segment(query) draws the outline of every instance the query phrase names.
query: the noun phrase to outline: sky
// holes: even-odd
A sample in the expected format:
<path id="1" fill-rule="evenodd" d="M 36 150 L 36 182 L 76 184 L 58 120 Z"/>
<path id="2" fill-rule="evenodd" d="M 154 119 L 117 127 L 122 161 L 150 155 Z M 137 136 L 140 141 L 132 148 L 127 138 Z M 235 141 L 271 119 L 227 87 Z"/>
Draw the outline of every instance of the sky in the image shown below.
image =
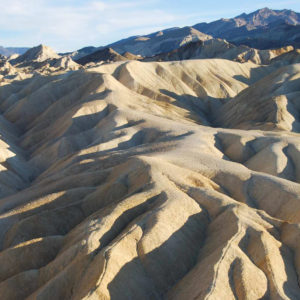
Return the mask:
<path id="1" fill-rule="evenodd" d="M 222 18 L 231 18 L 244 12 L 249 13 L 263 7 L 268 7 L 274 9 L 290 9 L 300 12 L 300 0 L 292 1 L 275 0 L 271 1 L 253 0 L 249 1 L 241 0 L 237 1 L 233 0 L 186 0 L 182 1 L 174 0 L 58 0 L 0 0 L 0 45 L 7 47 L 31 47 L 41 44 L 47 45 L 59 52 L 72 51 L 87 46 L 102 46 L 133 35 L 141 35 L 176 26 L 192 25 L 202 22 L 208 22 Z"/>

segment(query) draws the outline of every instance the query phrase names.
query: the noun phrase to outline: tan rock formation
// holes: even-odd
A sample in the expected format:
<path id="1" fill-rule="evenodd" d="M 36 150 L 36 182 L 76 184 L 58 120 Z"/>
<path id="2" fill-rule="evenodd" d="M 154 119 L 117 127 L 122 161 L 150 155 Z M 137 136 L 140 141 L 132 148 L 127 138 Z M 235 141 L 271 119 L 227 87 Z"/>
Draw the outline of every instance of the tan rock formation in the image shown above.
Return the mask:
<path id="1" fill-rule="evenodd" d="M 300 253 L 300 145 L 298 119 L 300 108 L 298 100 L 300 65 L 292 65 L 278 69 L 274 66 L 260 66 L 251 62 L 241 63 L 219 59 L 172 62 L 118 62 L 87 69 L 44 76 L 38 74 L 26 80 L 15 80 L 0 86 L 1 135 L 0 152 L 0 299 L 200 299 L 299 299 Z"/>

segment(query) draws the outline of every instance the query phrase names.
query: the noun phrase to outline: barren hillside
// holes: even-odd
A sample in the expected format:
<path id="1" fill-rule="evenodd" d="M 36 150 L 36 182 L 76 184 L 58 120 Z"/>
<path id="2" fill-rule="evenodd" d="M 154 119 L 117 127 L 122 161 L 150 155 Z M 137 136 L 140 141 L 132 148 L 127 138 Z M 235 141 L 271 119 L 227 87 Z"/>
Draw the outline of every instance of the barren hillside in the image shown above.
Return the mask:
<path id="1" fill-rule="evenodd" d="M 300 65 L 278 66 L 260 66 L 250 62 L 245 64 L 219 59 L 173 62 L 118 62 L 87 69 L 44 76 L 38 74 L 28 79 L 7 81 L 0 87 L 1 132 L 0 213 L 0 299 L 232 299 L 300 299 L 300 186 L 299 91 Z"/>

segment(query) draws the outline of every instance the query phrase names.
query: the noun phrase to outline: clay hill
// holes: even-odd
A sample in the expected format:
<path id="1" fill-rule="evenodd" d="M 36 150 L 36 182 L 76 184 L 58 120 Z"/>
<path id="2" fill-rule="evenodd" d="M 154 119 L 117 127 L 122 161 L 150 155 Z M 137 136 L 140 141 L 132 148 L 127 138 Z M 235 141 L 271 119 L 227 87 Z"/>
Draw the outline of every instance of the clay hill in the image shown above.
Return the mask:
<path id="1" fill-rule="evenodd" d="M 176 50 L 161 50 L 160 55 L 144 59 L 134 54 L 110 49 L 99 49 L 92 56 L 82 57 L 82 66 L 73 61 L 71 55 L 59 55 L 46 46 L 35 47 L 17 58 L 0 57 L 0 300 L 70 299 L 156 300 L 283 299 L 300 300 L 300 54 L 296 46 L 262 50 L 232 44 L 224 39 L 211 38 L 179 45 Z"/>
<path id="2" fill-rule="evenodd" d="M 50 47 L 42 45 L 39 45 L 39 46 L 31 48 L 28 50 L 23 54 L 19 56 L 15 59 L 10 62 L 15 65 L 18 64 L 22 64 L 34 62 L 40 62 L 44 61 L 48 59 L 56 59 L 61 57 L 53 51 Z"/>
<path id="3" fill-rule="evenodd" d="M 221 59 L 204 59 L 173 62 L 149 62 L 129 61 L 106 64 L 97 67 L 49 76 L 36 75 L 30 79 L 16 80 L 0 86 L 1 132 L 0 221 L 1 225 L 0 246 L 0 291 L 2 299 L 227 299 L 297 299 L 300 293 L 299 282 L 300 196 L 299 91 L 300 65 L 296 64 L 279 67 L 275 65 L 263 66 L 250 62 L 242 63 Z"/>
<path id="4" fill-rule="evenodd" d="M 105 48 L 96 51 L 91 54 L 84 56 L 77 60 L 75 61 L 81 65 L 85 65 L 89 63 L 101 63 L 121 61 L 132 60 L 136 60 L 141 58 L 128 52 L 126 52 L 122 55 L 118 53 L 111 48 Z"/>
<path id="5" fill-rule="evenodd" d="M 55 73 L 78 70 L 82 67 L 72 60 L 71 56 L 61 56 L 55 53 L 50 47 L 43 45 L 39 45 L 39 46 L 31 48 L 22 55 L 11 56 L 7 58 L 4 56 L 0 57 L 0 81 L 5 82 L 9 82 L 12 80 L 29 78 L 37 74 L 49 75 Z"/>

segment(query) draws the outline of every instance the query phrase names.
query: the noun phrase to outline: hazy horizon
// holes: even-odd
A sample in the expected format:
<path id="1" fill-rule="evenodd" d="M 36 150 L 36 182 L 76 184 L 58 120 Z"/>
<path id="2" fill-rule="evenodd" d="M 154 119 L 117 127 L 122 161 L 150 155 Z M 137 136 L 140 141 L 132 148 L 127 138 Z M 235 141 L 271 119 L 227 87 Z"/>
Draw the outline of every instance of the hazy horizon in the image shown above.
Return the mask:
<path id="1" fill-rule="evenodd" d="M 123 1 L 117 0 L 109 1 L 57 0 L 29 0 L 25 2 L 18 0 L 0 0 L 1 7 L 0 16 L 0 45 L 6 47 L 31 47 L 43 44 L 50 46 L 57 52 L 73 51 L 86 46 L 104 46 L 115 41 L 135 35 L 142 35 L 172 27 L 179 27 L 191 25 L 202 22 L 208 22 L 223 18 L 231 18 L 243 13 L 248 13 L 267 6 L 272 9 L 290 9 L 300 13 L 300 1 L 260 1 L 254 0 L 240 8 L 240 1 L 229 1 L 225 3 L 219 0 L 202 3 L 194 0 L 176 1 L 176 5 L 171 1 L 148 0 L 141 3 L 133 0 Z"/>

